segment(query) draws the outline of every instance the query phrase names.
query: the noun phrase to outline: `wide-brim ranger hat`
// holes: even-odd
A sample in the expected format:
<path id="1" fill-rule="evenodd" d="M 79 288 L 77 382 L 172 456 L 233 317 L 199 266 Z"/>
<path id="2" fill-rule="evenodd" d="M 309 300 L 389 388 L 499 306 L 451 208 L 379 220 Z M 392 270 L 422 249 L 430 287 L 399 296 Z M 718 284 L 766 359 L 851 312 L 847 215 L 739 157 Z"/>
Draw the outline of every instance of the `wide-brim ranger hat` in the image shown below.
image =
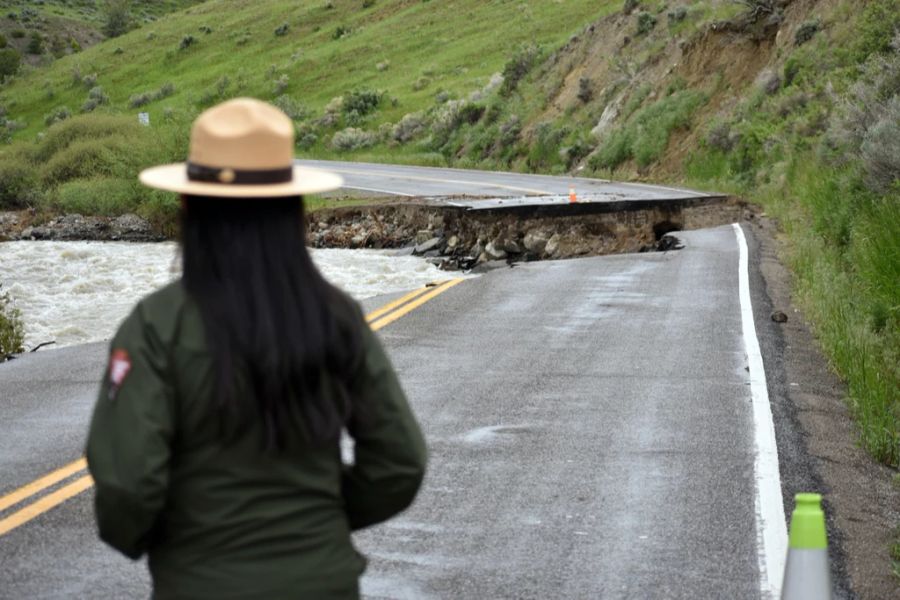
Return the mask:
<path id="1" fill-rule="evenodd" d="M 190 195 L 244 198 L 285 197 L 324 192 L 342 187 L 343 181 L 339 175 L 327 171 L 294 165 L 294 126 L 290 119 L 279 109 L 262 101 L 246 98 L 230 100 L 206 110 L 196 119 L 191 132 L 189 157 L 187 162 L 152 167 L 141 172 L 139 178 L 142 183 L 153 188 Z"/>

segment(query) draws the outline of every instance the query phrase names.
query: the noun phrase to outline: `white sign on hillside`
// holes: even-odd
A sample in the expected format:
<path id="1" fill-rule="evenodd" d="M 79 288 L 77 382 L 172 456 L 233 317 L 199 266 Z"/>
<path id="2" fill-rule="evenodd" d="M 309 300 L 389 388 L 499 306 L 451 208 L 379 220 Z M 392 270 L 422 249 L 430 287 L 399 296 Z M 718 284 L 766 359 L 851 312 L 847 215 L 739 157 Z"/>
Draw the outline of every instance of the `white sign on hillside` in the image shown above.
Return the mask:
<path id="1" fill-rule="evenodd" d="M 150 118 L 149 113 L 145 112 L 142 112 L 138 114 L 138 119 L 140 124 L 145 126 L 149 126 L 150 124 Z"/>

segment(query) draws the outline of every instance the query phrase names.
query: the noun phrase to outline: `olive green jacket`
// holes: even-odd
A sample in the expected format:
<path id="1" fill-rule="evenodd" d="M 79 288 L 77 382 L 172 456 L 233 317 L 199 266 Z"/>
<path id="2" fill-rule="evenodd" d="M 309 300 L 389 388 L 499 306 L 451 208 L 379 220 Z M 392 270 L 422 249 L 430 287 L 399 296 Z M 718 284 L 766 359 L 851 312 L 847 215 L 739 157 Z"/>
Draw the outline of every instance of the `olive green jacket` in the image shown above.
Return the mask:
<path id="1" fill-rule="evenodd" d="M 353 387 L 366 411 L 365 427 L 351 419 L 346 428 L 355 443 L 353 466 L 343 465 L 338 442 L 326 448 L 312 448 L 298 441 L 279 454 L 262 452 L 263 428 L 252 425 L 248 434 L 227 444 L 220 440 L 217 420 L 212 413 L 213 366 L 198 308 L 189 298 L 179 281 L 143 299 L 121 326 L 111 344 L 111 357 L 91 422 L 87 451 L 88 465 L 96 483 L 95 509 L 101 539 L 133 559 L 148 554 L 156 598 L 355 598 L 358 578 L 366 564 L 351 544 L 350 531 L 384 521 L 409 506 L 423 479 L 426 456 L 424 440 L 388 359 L 360 312 L 365 354 Z"/>

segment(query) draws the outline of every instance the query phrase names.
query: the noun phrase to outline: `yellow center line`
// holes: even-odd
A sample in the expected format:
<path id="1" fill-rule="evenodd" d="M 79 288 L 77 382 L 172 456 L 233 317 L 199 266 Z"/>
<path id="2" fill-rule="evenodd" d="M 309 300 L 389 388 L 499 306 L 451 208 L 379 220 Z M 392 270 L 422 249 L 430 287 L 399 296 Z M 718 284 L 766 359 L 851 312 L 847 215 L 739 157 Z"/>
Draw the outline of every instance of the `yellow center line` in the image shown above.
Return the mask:
<path id="1" fill-rule="evenodd" d="M 90 488 L 94 484 L 91 475 L 85 475 L 24 507 L 8 516 L 0 520 L 0 536 L 24 524 L 58 505 Z M 393 322 L 463 281 L 459 278 L 444 282 L 436 286 L 420 288 L 369 313 L 366 317 L 372 329 L 376 331 Z M 81 458 L 26 485 L 0 498 L 0 511 L 15 505 L 86 468 L 86 460 Z"/>
<path id="2" fill-rule="evenodd" d="M 70 498 L 88 489 L 94 484 L 90 475 L 86 475 L 30 504 L 0 521 L 0 536 L 46 512 Z"/>
<path id="3" fill-rule="evenodd" d="M 464 280 L 460 278 L 448 281 L 417 299 L 382 317 L 371 322 L 371 328 L 376 331 L 393 322 L 442 293 L 462 282 Z"/>
<path id="4" fill-rule="evenodd" d="M 43 490 L 57 483 L 86 468 L 86 460 L 81 458 L 42 477 L 0 498 L 0 512 Z"/>
<path id="5" fill-rule="evenodd" d="M 401 305 L 423 294 L 433 288 L 426 287 L 422 287 L 411 292 L 373 311 L 366 316 L 366 320 L 371 323 L 371 322 Z"/>

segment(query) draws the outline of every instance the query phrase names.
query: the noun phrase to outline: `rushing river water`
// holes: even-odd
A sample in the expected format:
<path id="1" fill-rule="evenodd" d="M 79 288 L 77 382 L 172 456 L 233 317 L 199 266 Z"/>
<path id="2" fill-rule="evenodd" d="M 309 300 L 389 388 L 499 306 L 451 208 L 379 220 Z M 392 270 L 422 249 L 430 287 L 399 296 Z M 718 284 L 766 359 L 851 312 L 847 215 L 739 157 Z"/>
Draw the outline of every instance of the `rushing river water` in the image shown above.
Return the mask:
<path id="1" fill-rule="evenodd" d="M 139 298 L 179 276 L 180 268 L 177 247 L 174 243 L 145 244 L 104 242 L 0 242 L 0 283 L 3 291 L 8 291 L 21 311 L 25 322 L 27 347 L 54 340 L 57 347 L 108 339 Z M 313 250 L 313 259 L 328 279 L 358 299 L 415 288 L 435 280 L 448 278 L 445 274 L 422 259 L 410 256 L 394 256 L 392 252 L 360 250 L 329 250 Z"/>

